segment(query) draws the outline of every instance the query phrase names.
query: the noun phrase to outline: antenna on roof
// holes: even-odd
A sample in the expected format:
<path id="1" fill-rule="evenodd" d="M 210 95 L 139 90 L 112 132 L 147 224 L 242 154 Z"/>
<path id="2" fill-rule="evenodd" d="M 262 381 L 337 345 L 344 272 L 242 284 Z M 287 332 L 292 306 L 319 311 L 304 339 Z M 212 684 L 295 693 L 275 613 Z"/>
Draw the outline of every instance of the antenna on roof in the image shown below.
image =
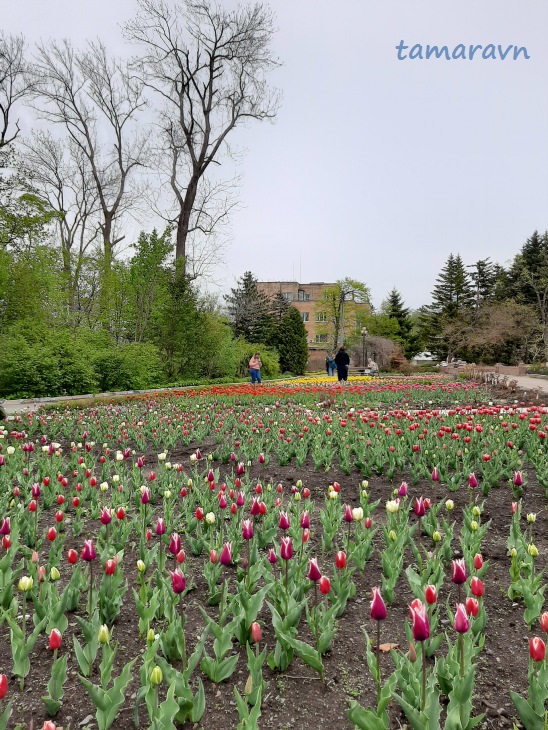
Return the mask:
<path id="1" fill-rule="evenodd" d="M 299 282 L 303 283 L 302 282 L 302 277 L 301 258 L 301 251 L 299 251 Z"/>

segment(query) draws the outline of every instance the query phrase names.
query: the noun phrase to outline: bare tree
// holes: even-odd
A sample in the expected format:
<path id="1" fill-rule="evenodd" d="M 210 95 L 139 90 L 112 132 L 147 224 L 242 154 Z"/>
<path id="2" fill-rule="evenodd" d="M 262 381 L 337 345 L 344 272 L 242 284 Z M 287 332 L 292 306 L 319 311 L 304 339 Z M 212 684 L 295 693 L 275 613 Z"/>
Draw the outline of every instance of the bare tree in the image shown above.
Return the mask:
<path id="1" fill-rule="evenodd" d="M 208 0 L 181 0 L 174 7 L 163 0 L 139 0 L 139 13 L 125 27 L 125 36 L 142 47 L 142 54 L 135 61 L 135 66 L 146 85 L 163 100 L 158 122 L 167 154 L 171 162 L 170 186 L 175 199 L 177 212 L 176 243 L 176 258 L 182 260 L 186 272 L 189 237 L 198 224 L 192 214 L 201 209 L 200 182 L 227 147 L 227 137 L 233 129 L 247 120 L 274 120 L 279 104 L 279 92 L 268 88 L 266 74 L 280 64 L 273 56 L 270 46 L 274 30 L 273 15 L 269 8 L 258 3 L 228 11 Z M 223 218 L 217 213 L 209 218 L 207 232 L 212 230 L 211 225 Z"/>
<path id="2" fill-rule="evenodd" d="M 146 103 L 142 95 L 143 83 L 131 74 L 121 61 L 109 58 L 102 42 L 89 43 L 85 52 L 76 52 L 68 40 L 39 45 L 34 69 L 40 115 L 48 121 L 64 126 L 70 138 L 85 160 L 93 182 L 101 216 L 100 223 L 105 269 L 110 270 L 116 247 L 123 237 L 115 237 L 115 227 L 123 213 L 137 201 L 142 192 L 136 184 L 134 172 L 145 164 L 146 148 L 146 135 L 135 127 L 138 114 Z"/>
<path id="3" fill-rule="evenodd" d="M 12 143 L 19 136 L 20 129 L 18 120 L 12 120 L 14 108 L 20 101 L 29 95 L 32 89 L 32 82 L 28 70 L 28 66 L 25 56 L 25 42 L 22 35 L 8 35 L 0 30 L 0 149 Z"/>
<path id="4" fill-rule="evenodd" d="M 77 288 L 85 257 L 91 246 L 100 234 L 99 215 L 100 209 L 97 190 L 87 159 L 82 150 L 72 139 L 55 139 L 50 132 L 36 132 L 32 137 L 24 142 L 25 154 L 22 159 L 21 170 L 39 196 L 46 202 L 51 210 L 58 212 L 56 219 L 58 238 L 61 249 L 69 310 L 74 314 L 77 309 Z"/>

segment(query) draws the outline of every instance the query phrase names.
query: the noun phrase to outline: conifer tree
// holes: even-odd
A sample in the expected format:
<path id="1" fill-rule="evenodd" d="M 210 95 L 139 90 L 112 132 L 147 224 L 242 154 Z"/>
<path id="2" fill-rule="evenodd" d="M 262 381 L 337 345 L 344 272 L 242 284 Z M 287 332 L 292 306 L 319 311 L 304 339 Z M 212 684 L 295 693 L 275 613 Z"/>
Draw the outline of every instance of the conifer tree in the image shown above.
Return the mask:
<path id="1" fill-rule="evenodd" d="M 231 293 L 225 296 L 228 318 L 230 322 L 235 336 L 242 337 L 249 342 L 256 343 L 271 344 L 275 338 L 275 326 L 270 311 L 270 303 L 268 298 L 257 286 L 257 280 L 251 272 L 247 271 L 238 281 L 236 287 L 231 289 Z"/>
<path id="2" fill-rule="evenodd" d="M 300 312 L 294 307 L 290 306 L 281 321 L 278 333 L 278 349 L 281 368 L 282 372 L 290 371 L 295 375 L 304 375 L 308 359 L 308 350 L 306 329 L 303 322 Z"/>

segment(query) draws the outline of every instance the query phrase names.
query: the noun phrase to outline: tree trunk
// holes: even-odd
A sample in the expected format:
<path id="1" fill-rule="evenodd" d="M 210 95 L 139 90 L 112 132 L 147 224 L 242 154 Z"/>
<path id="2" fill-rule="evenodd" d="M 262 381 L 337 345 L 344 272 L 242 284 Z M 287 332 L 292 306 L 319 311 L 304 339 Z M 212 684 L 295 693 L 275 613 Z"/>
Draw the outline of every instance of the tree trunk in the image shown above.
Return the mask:
<path id="1" fill-rule="evenodd" d="M 195 175 L 191 178 L 178 218 L 176 244 L 176 260 L 183 259 L 183 273 L 186 273 L 186 242 L 189 230 L 191 215 L 197 194 L 199 177 Z"/>

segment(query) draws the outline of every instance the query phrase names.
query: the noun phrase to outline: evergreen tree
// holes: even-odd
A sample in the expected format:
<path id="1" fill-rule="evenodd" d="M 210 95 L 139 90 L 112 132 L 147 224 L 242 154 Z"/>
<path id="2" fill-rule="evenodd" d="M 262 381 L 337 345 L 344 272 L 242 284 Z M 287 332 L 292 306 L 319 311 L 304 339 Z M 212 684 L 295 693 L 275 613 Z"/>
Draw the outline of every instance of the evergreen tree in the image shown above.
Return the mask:
<path id="1" fill-rule="evenodd" d="M 474 300 L 474 296 L 469 275 L 463 263 L 461 256 L 450 255 L 437 278 L 435 287 L 432 293 L 432 310 L 448 319 L 452 319 L 458 317 L 462 310 L 472 305 Z"/>
<path id="2" fill-rule="evenodd" d="M 228 318 L 230 322 L 235 336 L 242 337 L 249 342 L 271 344 L 275 339 L 275 325 L 270 310 L 270 302 L 267 296 L 257 288 L 257 280 L 252 273 L 248 271 L 237 281 L 237 287 L 231 289 L 231 293 L 225 296 Z"/>
<path id="3" fill-rule="evenodd" d="M 471 279 L 475 293 L 476 307 L 479 307 L 481 303 L 494 298 L 495 294 L 495 289 L 497 281 L 497 267 L 491 262 L 489 258 L 485 258 L 476 262 L 473 267 L 468 267 L 473 269 L 470 274 Z"/>
<path id="4" fill-rule="evenodd" d="M 279 327 L 284 316 L 291 306 L 287 299 L 283 295 L 281 291 L 278 291 L 271 300 L 270 305 L 270 312 L 274 320 L 276 327 Z"/>
<path id="5" fill-rule="evenodd" d="M 295 375 L 304 375 L 308 359 L 308 350 L 306 330 L 300 313 L 295 307 L 290 306 L 281 321 L 278 333 L 278 350 L 280 358 L 280 365 L 282 372 L 290 371 Z"/>
<path id="6" fill-rule="evenodd" d="M 417 335 L 414 331 L 414 325 L 411 317 L 409 308 L 405 307 L 402 297 L 399 291 L 394 288 L 389 294 L 383 305 L 383 309 L 387 316 L 398 323 L 398 333 L 396 338 L 402 345 L 406 358 L 411 359 L 420 349 L 419 339 Z"/>

